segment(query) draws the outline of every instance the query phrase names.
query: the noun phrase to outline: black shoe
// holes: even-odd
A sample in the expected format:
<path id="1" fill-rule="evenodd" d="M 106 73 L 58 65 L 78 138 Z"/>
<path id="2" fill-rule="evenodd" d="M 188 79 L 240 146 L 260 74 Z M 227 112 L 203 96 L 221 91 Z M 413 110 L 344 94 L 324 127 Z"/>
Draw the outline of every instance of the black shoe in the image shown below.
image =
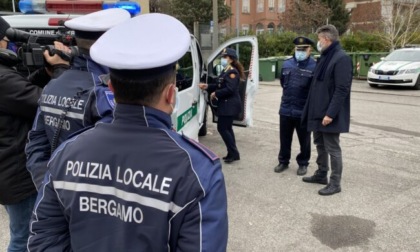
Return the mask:
<path id="1" fill-rule="evenodd" d="M 304 177 L 302 178 L 303 182 L 312 183 L 316 183 L 320 184 L 327 185 L 328 183 L 327 173 L 323 173 L 318 170 L 317 170 L 313 176 L 308 177 Z"/>
<path id="2" fill-rule="evenodd" d="M 277 165 L 274 169 L 274 172 L 279 173 L 283 172 L 284 171 L 289 168 L 288 164 L 281 164 Z"/>
<path id="3" fill-rule="evenodd" d="M 326 196 L 335 194 L 341 192 L 341 187 L 339 186 L 334 185 L 330 184 L 327 185 L 327 186 L 318 191 L 319 194 L 323 196 Z"/>
<path id="4" fill-rule="evenodd" d="M 297 169 L 297 174 L 298 176 L 302 176 L 306 174 L 307 172 L 307 166 L 299 166 L 298 171 Z"/>
<path id="5" fill-rule="evenodd" d="M 228 158 L 224 159 L 224 162 L 227 163 L 232 163 L 232 162 L 240 160 L 240 157 L 235 157 L 237 158 L 231 157 L 226 157 Z"/>
<path id="6" fill-rule="evenodd" d="M 229 155 L 227 155 L 221 158 L 224 160 L 225 160 L 230 157 L 229 156 Z"/>

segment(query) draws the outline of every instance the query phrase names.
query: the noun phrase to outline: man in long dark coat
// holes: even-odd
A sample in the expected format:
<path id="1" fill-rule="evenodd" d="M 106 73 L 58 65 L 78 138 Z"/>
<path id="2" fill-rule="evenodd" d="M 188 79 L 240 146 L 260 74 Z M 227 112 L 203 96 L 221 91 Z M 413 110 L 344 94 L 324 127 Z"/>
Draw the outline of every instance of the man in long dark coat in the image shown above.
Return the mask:
<path id="1" fill-rule="evenodd" d="M 352 63 L 351 59 L 342 49 L 338 40 L 339 37 L 337 29 L 332 25 L 326 25 L 321 27 L 317 30 L 318 38 L 317 48 L 321 55 L 316 67 L 308 99 L 305 106 L 302 116 L 302 121 L 307 127 L 308 131 L 313 131 L 314 143 L 316 146 L 318 155 L 316 160 L 318 168 L 313 176 L 303 178 L 303 182 L 323 184 L 327 186 L 319 191 L 319 195 L 332 195 L 341 191 L 341 177 L 343 168 L 342 155 L 339 138 L 341 133 L 349 132 L 350 120 L 350 95 L 352 80 Z M 327 176 L 329 168 L 329 157 L 331 160 L 331 173 L 329 183 Z"/>

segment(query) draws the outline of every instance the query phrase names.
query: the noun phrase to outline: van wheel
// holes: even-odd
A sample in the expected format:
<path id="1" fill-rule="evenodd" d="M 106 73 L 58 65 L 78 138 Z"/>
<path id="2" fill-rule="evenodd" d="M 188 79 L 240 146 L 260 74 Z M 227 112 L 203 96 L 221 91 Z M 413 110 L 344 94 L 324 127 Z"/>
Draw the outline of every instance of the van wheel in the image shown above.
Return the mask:
<path id="1" fill-rule="evenodd" d="M 205 113 L 203 121 L 203 124 L 199 130 L 198 135 L 199 136 L 206 136 L 207 134 L 207 114 L 208 108 L 206 105 Z"/>
<path id="2" fill-rule="evenodd" d="M 369 84 L 370 87 L 374 88 L 378 88 L 378 84 Z"/>
<path id="3" fill-rule="evenodd" d="M 416 83 L 413 87 L 414 90 L 420 90 L 420 75 L 419 75 Z"/>

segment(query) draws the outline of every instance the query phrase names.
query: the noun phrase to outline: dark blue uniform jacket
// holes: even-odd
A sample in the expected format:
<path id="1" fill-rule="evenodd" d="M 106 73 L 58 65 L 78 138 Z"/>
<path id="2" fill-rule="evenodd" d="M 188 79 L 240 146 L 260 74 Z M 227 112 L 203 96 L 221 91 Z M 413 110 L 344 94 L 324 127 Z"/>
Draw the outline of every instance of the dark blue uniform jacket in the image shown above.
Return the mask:
<path id="1" fill-rule="evenodd" d="M 39 194 L 31 223 L 31 234 L 28 245 L 29 251 L 99 251 L 103 252 L 130 251 L 203 251 L 219 252 L 226 251 L 228 233 L 227 202 L 224 179 L 219 159 L 205 147 L 180 135 L 171 129 L 170 116 L 162 111 L 140 106 L 118 104 L 116 108 L 114 121 L 110 123 L 97 123 L 93 129 L 84 132 L 62 144 L 53 155 L 48 165 L 49 169 Z"/>
<path id="2" fill-rule="evenodd" d="M 280 83 L 283 88 L 283 92 L 281 104 L 279 114 L 285 116 L 300 118 L 307 99 L 314 70 L 316 66 L 316 63 L 314 59 L 310 57 L 303 61 L 297 61 L 294 57 L 285 61 L 282 67 L 281 75 L 280 79 Z"/>
<path id="3" fill-rule="evenodd" d="M 32 128 L 28 135 L 29 141 L 26 147 L 27 163 L 27 167 L 37 188 L 39 189 L 45 174 L 47 161 L 50 159 L 53 143 L 56 147 L 72 135 L 85 128 L 93 125 L 98 121 L 110 122 L 112 120 L 113 106 L 113 94 L 99 77 L 108 73 L 108 69 L 96 63 L 88 55 L 76 58 L 71 70 L 67 70 L 60 77 L 49 82 L 43 91 L 39 103 L 38 111 Z"/>
<path id="4" fill-rule="evenodd" d="M 237 116 L 241 111 L 241 99 L 239 93 L 240 78 L 237 70 L 231 66 L 227 66 L 220 75 L 217 79 L 217 83 L 209 83 L 208 88 L 209 94 L 215 92 L 217 100 L 210 101 L 214 104 L 216 101 L 217 107 L 217 116 Z"/>

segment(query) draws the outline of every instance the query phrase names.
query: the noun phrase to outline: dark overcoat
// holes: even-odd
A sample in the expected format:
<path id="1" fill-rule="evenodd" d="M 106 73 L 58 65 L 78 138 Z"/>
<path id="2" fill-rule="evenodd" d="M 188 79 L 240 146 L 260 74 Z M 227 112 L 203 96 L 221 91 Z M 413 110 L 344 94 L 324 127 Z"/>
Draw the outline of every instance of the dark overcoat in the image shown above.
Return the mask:
<path id="1" fill-rule="evenodd" d="M 307 126 L 308 131 L 314 131 L 332 133 L 342 133 L 349 132 L 350 120 L 350 95 L 352 80 L 352 62 L 350 57 L 344 52 L 338 43 L 330 51 L 333 55 L 326 67 L 325 74 L 322 81 L 320 78 L 323 62 L 329 58 L 322 54 L 317 64 L 306 104 L 302 116 L 302 123 Z M 327 126 L 322 126 L 322 121 L 325 116 L 329 116 L 334 120 Z"/>

